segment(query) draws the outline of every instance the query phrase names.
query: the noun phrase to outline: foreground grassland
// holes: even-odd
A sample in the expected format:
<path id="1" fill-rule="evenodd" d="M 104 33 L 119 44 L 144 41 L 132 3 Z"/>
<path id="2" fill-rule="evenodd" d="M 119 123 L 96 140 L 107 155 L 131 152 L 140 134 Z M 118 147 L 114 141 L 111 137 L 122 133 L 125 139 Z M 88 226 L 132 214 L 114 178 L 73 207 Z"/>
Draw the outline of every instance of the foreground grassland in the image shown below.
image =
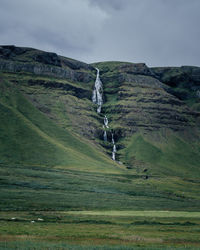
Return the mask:
<path id="1" fill-rule="evenodd" d="M 118 249 L 195 249 L 200 247 L 199 235 L 200 231 L 199 192 L 199 183 L 197 179 L 185 179 L 177 177 L 166 177 L 152 176 L 145 180 L 144 175 L 128 174 L 110 174 L 70 170 L 58 167 L 36 166 L 32 165 L 0 164 L 0 171 L 1 180 L 0 185 L 1 189 L 0 196 L 1 203 L 0 222 L 0 249 Z"/>
<path id="2" fill-rule="evenodd" d="M 0 215 L 1 226 L 0 231 L 0 249 L 34 249 L 127 249 L 196 249 L 200 247 L 200 241 L 199 237 L 200 227 L 200 212 L 192 213 L 193 212 L 141 211 L 90 211 L 92 212 L 85 211 L 73 212 L 75 211 L 59 212 L 29 211 L 31 212 L 1 212 Z"/>

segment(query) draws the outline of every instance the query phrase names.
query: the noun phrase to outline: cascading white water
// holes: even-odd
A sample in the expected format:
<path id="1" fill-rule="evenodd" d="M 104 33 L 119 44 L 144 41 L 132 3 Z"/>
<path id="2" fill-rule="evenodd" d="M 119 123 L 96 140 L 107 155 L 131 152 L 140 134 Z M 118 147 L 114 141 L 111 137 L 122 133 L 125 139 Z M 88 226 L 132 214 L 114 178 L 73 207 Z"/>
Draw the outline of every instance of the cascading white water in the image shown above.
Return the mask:
<path id="1" fill-rule="evenodd" d="M 107 142 L 107 133 L 105 129 L 104 134 L 104 141 Z"/>
<path id="2" fill-rule="evenodd" d="M 96 67 L 97 72 L 95 84 L 94 88 L 93 93 L 92 99 L 93 103 L 97 104 L 97 113 L 101 113 L 101 109 L 103 104 L 103 87 L 102 83 L 100 79 L 99 73 L 99 69 L 97 68 Z M 112 151 L 112 160 L 116 161 L 115 160 L 116 152 L 117 152 L 115 143 L 114 139 L 114 135 L 115 134 L 111 133 L 112 137 L 113 150 Z M 108 123 L 108 119 L 106 115 L 104 117 L 104 123 L 103 128 L 109 128 Z M 107 133 L 105 129 L 103 137 L 105 142 L 107 142 Z"/>
<path id="3" fill-rule="evenodd" d="M 109 128 L 108 124 L 108 120 L 106 114 L 104 117 L 104 124 L 106 128 Z"/>
<path id="4" fill-rule="evenodd" d="M 115 160 L 115 154 L 116 153 L 112 152 L 112 160 L 116 161 Z"/>
<path id="5" fill-rule="evenodd" d="M 103 102 L 103 88 L 102 83 L 99 76 L 99 70 L 100 69 L 96 68 L 97 72 L 95 84 L 93 92 L 92 100 L 93 102 L 94 103 L 98 105 L 97 108 L 97 113 L 101 113 L 101 109 Z"/>
<path id="6" fill-rule="evenodd" d="M 113 149 L 112 152 L 112 158 L 115 162 L 115 156 L 116 152 L 117 152 L 114 138 L 114 134 L 112 133 L 111 132 L 112 138 Z"/>
<path id="7" fill-rule="evenodd" d="M 113 147 L 112 156 L 112 160 L 116 161 L 115 160 L 115 156 L 117 151 L 116 149 L 116 145 L 114 143 Z"/>
<path id="8" fill-rule="evenodd" d="M 113 146 L 113 152 L 116 153 L 117 152 L 115 143 Z"/>
<path id="9" fill-rule="evenodd" d="M 112 133 L 111 132 L 112 140 L 112 144 L 115 144 L 114 138 L 114 134 Z"/>

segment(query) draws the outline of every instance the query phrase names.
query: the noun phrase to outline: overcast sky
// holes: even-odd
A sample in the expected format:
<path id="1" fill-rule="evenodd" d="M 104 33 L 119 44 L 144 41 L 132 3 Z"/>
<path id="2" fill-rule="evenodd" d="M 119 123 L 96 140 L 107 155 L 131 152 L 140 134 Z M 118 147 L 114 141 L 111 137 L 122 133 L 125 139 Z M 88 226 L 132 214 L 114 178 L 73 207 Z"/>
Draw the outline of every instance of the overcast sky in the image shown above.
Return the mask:
<path id="1" fill-rule="evenodd" d="M 114 60 L 136 62 L 144 62 L 149 66 L 170 66 L 193 65 L 200 66 L 200 0 L 0 0 L 0 44 L 12 44 L 20 46 L 32 47 L 48 51 L 87 62 L 107 61 Z"/>

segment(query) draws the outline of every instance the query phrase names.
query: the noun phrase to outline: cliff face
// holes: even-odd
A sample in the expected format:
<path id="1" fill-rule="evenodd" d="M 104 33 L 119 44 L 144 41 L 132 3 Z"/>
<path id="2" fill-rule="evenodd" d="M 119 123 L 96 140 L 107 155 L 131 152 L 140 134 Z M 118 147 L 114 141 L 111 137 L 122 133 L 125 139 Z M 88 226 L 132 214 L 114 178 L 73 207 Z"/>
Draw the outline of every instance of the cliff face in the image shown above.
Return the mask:
<path id="1" fill-rule="evenodd" d="M 173 78 L 170 72 L 175 69 L 171 67 L 170 71 L 163 69 L 163 71 L 159 68 L 150 69 L 144 64 L 119 63 L 109 62 L 96 64 L 100 68 L 103 83 L 104 81 L 105 93 L 105 99 L 106 103 L 104 107 L 104 112 L 114 116 L 112 120 L 114 126 L 120 126 L 125 135 L 129 135 L 141 129 L 148 131 L 154 131 L 165 128 L 175 131 L 179 131 L 183 130 L 187 127 L 194 126 L 199 117 L 199 112 L 194 111 L 191 107 L 187 106 L 184 98 L 180 98 L 172 93 L 178 93 L 177 86 L 184 86 L 185 90 L 189 92 L 191 97 L 195 96 L 194 100 L 198 105 L 199 101 L 196 92 L 199 86 L 198 75 L 193 72 L 198 72 L 197 67 L 190 71 L 187 71 L 187 78 L 184 78 L 182 68 L 178 69 L 181 71 L 181 76 L 178 80 Z M 169 75 L 167 81 L 165 74 Z M 190 77 L 193 81 L 189 81 Z M 109 67 L 112 69 L 109 71 Z"/>
<path id="2" fill-rule="evenodd" d="M 143 166 L 150 164 L 150 158 L 143 155 L 135 145 L 139 145 L 145 141 L 145 147 L 151 145 L 150 149 L 148 148 L 153 155 L 159 153 L 159 157 L 154 159 L 161 159 L 165 152 L 160 152 L 161 145 L 164 142 L 171 147 L 167 140 L 168 136 L 177 136 L 194 141 L 198 141 L 199 137 L 200 99 L 200 68 L 188 66 L 181 67 L 149 68 L 143 63 L 106 62 L 96 63 L 91 65 L 71 59 L 60 56 L 54 53 L 45 52 L 29 48 L 20 48 L 13 46 L 0 46 L 0 70 L 2 76 L 20 90 L 20 91 L 35 107 L 59 126 L 87 139 L 92 143 L 99 146 L 99 150 L 111 156 L 111 132 L 114 133 L 115 140 L 117 143 L 117 160 L 122 161 L 131 168 L 138 165 Z M 96 114 L 96 106 L 91 102 L 93 88 L 96 75 L 95 67 L 99 68 L 104 91 L 103 95 L 104 101 L 101 114 Z M 108 142 L 103 142 L 103 120 L 105 113 L 109 121 L 109 129 L 107 130 Z M 138 139 L 133 139 L 138 135 L 142 136 L 142 141 Z M 136 140 L 133 147 L 130 145 L 135 140 Z M 155 162 L 160 167 L 162 163 Z M 175 156 L 170 156 L 169 161 Z M 155 146 L 159 148 L 155 151 Z"/>
<path id="3" fill-rule="evenodd" d="M 170 92 L 172 94 L 181 100 L 186 101 L 187 104 L 197 104 L 192 106 L 195 109 L 200 110 L 199 102 L 200 94 L 200 69 L 199 67 L 187 66 L 183 66 L 181 67 L 173 67 L 157 68 L 153 68 L 151 69 L 154 73 L 157 79 L 170 86 L 171 87 Z"/>
<path id="4" fill-rule="evenodd" d="M 91 70 L 95 70 L 91 66 L 81 62 L 61 57 L 54 53 L 44 52 L 29 48 L 20 48 L 13 46 L 0 46 L 0 70 L 15 73 L 22 72 L 31 73 L 37 75 L 41 75 L 71 80 L 71 81 L 88 82 L 93 79 L 91 75 L 84 71 Z"/>

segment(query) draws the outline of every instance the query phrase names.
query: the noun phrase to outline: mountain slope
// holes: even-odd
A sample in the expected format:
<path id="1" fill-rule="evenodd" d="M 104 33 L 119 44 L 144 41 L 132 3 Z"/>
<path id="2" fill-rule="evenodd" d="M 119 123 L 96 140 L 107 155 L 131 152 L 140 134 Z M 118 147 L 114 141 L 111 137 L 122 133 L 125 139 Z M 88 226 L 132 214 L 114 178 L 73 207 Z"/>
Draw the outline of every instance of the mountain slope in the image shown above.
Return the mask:
<path id="1" fill-rule="evenodd" d="M 195 176 L 199 175 L 200 151 L 200 142 L 199 123 L 200 113 L 188 106 L 186 102 L 171 93 L 175 90 L 171 86 L 163 83 L 158 80 L 158 76 L 144 64 L 137 64 L 118 62 L 106 62 L 94 64 L 101 69 L 102 80 L 104 84 L 105 105 L 103 106 L 103 110 L 111 121 L 110 126 L 114 131 L 118 147 L 118 158 L 131 168 L 135 168 L 140 172 L 148 168 L 148 174 L 158 174 L 182 176 Z M 195 93 L 197 91 L 188 87 L 188 91 Z M 196 98 L 196 102 L 200 101 Z"/>
<path id="2" fill-rule="evenodd" d="M 6 163 L 8 162 L 12 163 L 27 164 L 58 166 L 65 166 L 74 169 L 74 168 L 90 170 L 96 170 L 100 171 L 106 167 L 106 171 L 111 168 L 115 172 L 114 166 L 113 162 L 106 157 L 102 153 L 98 153 L 98 149 L 91 146 L 87 142 L 76 137 L 67 131 L 60 128 L 31 105 L 13 85 L 6 82 L 1 79 L 1 115 L 2 119 L 1 128 L 1 141 L 3 142 L 1 145 L 1 161 Z"/>
<path id="3" fill-rule="evenodd" d="M 157 68 L 149 68 L 144 64 L 140 64 L 120 62 L 103 62 L 90 65 L 51 53 L 28 48 L 20 48 L 13 46 L 0 46 L 0 116 L 1 120 L 0 129 L 0 143 L 1 198 L 3 202 L 2 209 L 37 209 L 62 210 L 70 209 L 130 209 L 199 210 L 200 143 L 199 122 L 200 114 L 198 110 L 199 100 L 197 95 L 200 81 L 198 77 L 199 68 L 186 72 L 181 68 L 168 70 Z M 96 106 L 91 100 L 96 74 L 95 66 L 99 68 L 104 90 L 103 94 L 104 102 L 100 115 L 96 111 Z M 113 146 L 112 141 L 112 133 L 117 147 L 116 161 L 111 160 Z M 103 128 L 105 114 L 109 121 L 109 128 Z M 183 96 L 178 95 L 183 89 L 189 95 Z M 104 133 L 106 129 L 108 141 L 104 141 Z M 178 70 L 178 78 L 173 76 Z"/>

